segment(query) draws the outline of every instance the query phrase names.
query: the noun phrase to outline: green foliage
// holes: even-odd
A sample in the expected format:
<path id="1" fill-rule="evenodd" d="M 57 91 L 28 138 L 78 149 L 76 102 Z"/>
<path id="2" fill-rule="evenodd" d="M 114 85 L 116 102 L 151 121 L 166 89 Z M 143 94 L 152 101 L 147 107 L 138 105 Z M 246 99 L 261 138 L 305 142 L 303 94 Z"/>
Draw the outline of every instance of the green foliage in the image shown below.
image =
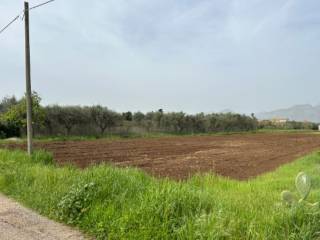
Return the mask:
<path id="1" fill-rule="evenodd" d="M 0 122 L 0 139 L 5 139 L 7 136 L 7 127 L 3 124 Z"/>
<path id="2" fill-rule="evenodd" d="M 11 96 L 13 97 L 6 97 L 1 100 L 0 105 L 0 114 L 2 114 L 8 111 L 10 108 L 18 103 L 17 98 L 16 100 L 15 96 Z"/>
<path id="3" fill-rule="evenodd" d="M 6 124 L 7 126 L 11 126 L 13 128 L 26 128 L 27 123 L 26 102 L 26 98 L 24 97 L 17 103 L 11 106 L 6 112 L 1 115 L 1 119 L 0 120 Z M 40 104 L 41 100 L 40 96 L 35 92 L 33 92 L 32 97 L 32 109 L 33 125 L 35 125 L 39 126 L 43 125 L 45 117 L 45 113 L 43 109 Z"/>
<path id="4" fill-rule="evenodd" d="M 65 128 L 67 135 L 73 134 L 84 135 L 88 133 L 92 136 L 110 134 L 114 134 L 126 137 L 136 134 L 159 133 L 184 134 L 193 134 L 219 132 L 246 131 L 255 130 L 257 125 L 257 119 L 243 115 L 235 114 L 213 114 L 207 115 L 203 113 L 192 115 L 188 115 L 182 112 L 177 113 L 173 112 L 166 113 L 161 109 L 156 112 L 149 112 L 145 114 L 139 112 L 135 113 L 127 112 L 121 115 L 100 105 L 91 107 L 84 107 L 68 106 L 64 107 L 56 106 L 50 106 L 46 107 L 46 116 L 45 124 L 47 132 L 51 135 L 65 134 L 60 131 L 61 127 Z"/>
<path id="5" fill-rule="evenodd" d="M 127 137 L 133 134 L 160 133 L 183 134 L 212 133 L 213 132 L 249 131 L 257 129 L 257 119 L 253 116 L 249 117 L 244 115 L 230 113 L 220 114 L 207 114 L 201 113 L 193 115 L 187 114 L 183 112 L 165 112 L 162 108 L 154 112 L 149 112 L 145 114 L 140 112 L 133 113 L 129 111 L 121 114 L 99 105 L 90 107 L 72 106 L 60 106 L 56 105 L 43 107 L 40 105 L 41 99 L 37 93 L 33 93 L 33 117 L 34 133 L 43 136 L 68 136 L 72 135 L 81 136 L 102 136 L 106 134 L 114 134 Z M 12 136 L 12 133 L 16 134 L 17 131 L 26 127 L 26 102 L 25 97 L 18 101 L 13 98 L 5 98 L 0 105 L 0 122 L 5 123 L 11 134 L 5 134 Z"/>
<path id="6" fill-rule="evenodd" d="M 269 239 L 318 239 L 320 215 L 317 211 L 307 212 L 302 204 L 296 204 L 290 209 L 275 204 L 279 196 L 279 189 L 290 189 L 292 185 L 292 180 L 300 169 L 304 169 L 312 178 L 312 186 L 313 190 L 308 196 L 311 202 L 320 197 L 320 177 L 317 167 L 320 163 L 320 154 L 314 154 L 282 167 L 273 172 L 249 181 L 239 182 L 209 174 L 205 176 L 196 176 L 184 182 L 179 182 L 155 179 L 135 169 L 119 169 L 104 165 L 92 167 L 82 170 L 71 167 L 57 167 L 40 160 L 40 153 L 37 160 L 29 157 L 24 152 L 12 152 L 5 150 L 0 150 L 0 191 L 22 202 L 28 206 L 51 218 L 75 225 L 80 229 L 98 239 L 256 239 L 260 240 Z M 285 195 L 289 199 L 295 199 L 294 195 Z M 90 183 L 94 183 L 91 188 Z"/>
<path id="7" fill-rule="evenodd" d="M 56 119 L 58 123 L 65 127 L 67 135 L 70 135 L 72 128 L 76 125 L 85 124 L 88 120 L 87 116 L 88 116 L 84 110 L 83 112 L 81 106 L 69 106 L 63 107 L 55 106 L 56 109 L 55 116 L 53 116 L 53 119 Z"/>
<path id="8" fill-rule="evenodd" d="M 289 121 L 282 123 L 275 122 L 270 120 L 264 120 L 259 122 L 259 129 L 273 129 L 292 130 L 318 130 L 318 124 L 310 122 L 305 122 Z"/>
<path id="9" fill-rule="evenodd" d="M 145 119 L 145 115 L 141 112 L 137 112 L 133 114 L 133 121 L 134 121 L 138 124 L 140 125 L 143 121 Z"/>
<path id="10" fill-rule="evenodd" d="M 0 139 L 5 139 L 6 137 L 6 133 L 4 131 L 0 130 Z"/>
<path id="11" fill-rule="evenodd" d="M 91 182 L 86 184 L 80 183 L 75 184 L 77 185 L 72 186 L 70 191 L 61 199 L 57 206 L 57 213 L 59 220 L 65 221 L 69 224 L 73 224 L 78 223 L 87 210 L 88 211 L 94 197 L 95 191 L 95 183 Z"/>
<path id="12" fill-rule="evenodd" d="M 13 123 L 3 123 L 5 124 L 0 123 L 0 131 L 4 133 L 5 138 L 16 137 L 20 137 L 21 133 L 20 132 L 20 127 L 16 125 Z"/>
<path id="13" fill-rule="evenodd" d="M 132 121 L 133 119 L 133 114 L 129 111 L 124 113 L 123 112 L 122 116 L 125 121 Z"/>
<path id="14" fill-rule="evenodd" d="M 33 116 L 34 134 L 41 137 L 82 136 L 88 136 L 103 137 L 108 135 L 124 137 L 147 135 L 148 134 L 208 134 L 222 132 L 236 132 L 255 131 L 258 129 L 305 129 L 314 130 L 318 128 L 317 124 L 313 123 L 289 121 L 285 123 L 278 124 L 271 121 L 263 121 L 259 122 L 254 115 L 248 116 L 242 114 L 232 113 L 218 113 L 206 114 L 202 113 L 194 114 L 187 114 L 183 112 L 166 112 L 162 109 L 155 111 L 145 113 L 139 112 L 133 113 L 129 111 L 121 114 L 99 105 L 90 107 L 72 106 L 60 106 L 56 105 L 43 107 L 40 105 L 41 99 L 37 93 L 33 93 Z M 1 138 L 5 137 L 20 136 L 26 126 L 26 108 L 25 97 L 18 101 L 13 97 L 6 97 L 0 103 L 0 126 Z M 1 129 L 1 124 L 5 126 L 5 130 Z"/>

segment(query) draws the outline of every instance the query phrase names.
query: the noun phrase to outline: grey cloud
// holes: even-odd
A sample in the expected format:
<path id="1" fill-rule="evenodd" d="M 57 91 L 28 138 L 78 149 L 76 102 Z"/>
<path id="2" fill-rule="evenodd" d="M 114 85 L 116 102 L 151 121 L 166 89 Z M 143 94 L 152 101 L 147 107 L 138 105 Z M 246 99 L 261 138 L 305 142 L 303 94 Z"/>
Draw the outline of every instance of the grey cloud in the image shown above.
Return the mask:
<path id="1" fill-rule="evenodd" d="M 320 31 L 318 27 L 320 5 L 319 1 L 277 0 L 266 1 L 260 0 L 183 0 L 179 1 L 165 0 L 112 0 L 108 1 L 96 0 L 91 1 L 75 0 L 62 1 L 56 0 L 52 5 L 33 11 L 31 16 L 32 68 L 33 86 L 42 96 L 45 103 L 79 104 L 101 103 L 117 110 L 150 110 L 160 108 L 167 110 L 184 110 L 190 112 L 210 112 L 228 108 L 237 111 L 250 113 L 303 103 L 318 104 L 319 73 L 318 62 L 320 50 L 318 43 Z M 0 36 L 0 64 L 2 71 L 0 97 L 10 94 L 22 95 L 24 90 L 24 74 L 23 25 L 21 21 L 13 25 L 4 35 Z M 4 24 L 22 8 L 22 1 L 14 0 L 2 0 L 0 4 L 0 25 Z M 38 4 L 41 0 L 32 0 L 30 4 Z"/>

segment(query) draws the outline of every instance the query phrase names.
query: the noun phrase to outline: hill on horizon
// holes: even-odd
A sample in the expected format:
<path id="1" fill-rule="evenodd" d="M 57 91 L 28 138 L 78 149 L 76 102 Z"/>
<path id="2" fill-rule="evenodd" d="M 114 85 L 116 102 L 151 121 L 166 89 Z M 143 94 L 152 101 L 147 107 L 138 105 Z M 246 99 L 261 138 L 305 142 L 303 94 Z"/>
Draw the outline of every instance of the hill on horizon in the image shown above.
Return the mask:
<path id="1" fill-rule="evenodd" d="M 288 118 L 289 120 L 298 121 L 307 121 L 311 122 L 320 123 L 320 105 L 313 106 L 309 104 L 305 104 L 301 105 L 296 105 L 289 108 L 280 109 L 268 112 L 263 112 L 256 114 L 256 117 L 260 120 L 268 120 L 276 118 Z"/>

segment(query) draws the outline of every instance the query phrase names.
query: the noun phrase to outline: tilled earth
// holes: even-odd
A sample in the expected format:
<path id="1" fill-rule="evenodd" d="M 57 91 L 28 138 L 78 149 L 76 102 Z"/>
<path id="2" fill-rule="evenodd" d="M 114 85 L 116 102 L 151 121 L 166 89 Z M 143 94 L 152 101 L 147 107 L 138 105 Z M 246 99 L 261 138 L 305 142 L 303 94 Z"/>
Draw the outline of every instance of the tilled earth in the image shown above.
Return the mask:
<path id="1" fill-rule="evenodd" d="M 59 164 L 71 163 L 83 168 L 93 164 L 97 164 L 105 162 L 122 167 L 132 166 L 140 168 L 157 177 L 168 177 L 174 179 L 185 179 L 196 173 L 203 173 L 212 172 L 235 179 L 244 180 L 275 169 L 279 166 L 292 161 L 301 156 L 320 149 L 320 135 L 316 134 L 283 133 L 269 134 L 264 134 L 241 134 L 214 136 L 204 136 L 170 137 L 153 139 L 109 140 L 79 141 L 61 141 L 36 143 L 36 149 L 45 149 L 53 153 L 55 161 Z M 20 148 L 25 146 L 10 143 L 4 146 L 10 148 Z"/>

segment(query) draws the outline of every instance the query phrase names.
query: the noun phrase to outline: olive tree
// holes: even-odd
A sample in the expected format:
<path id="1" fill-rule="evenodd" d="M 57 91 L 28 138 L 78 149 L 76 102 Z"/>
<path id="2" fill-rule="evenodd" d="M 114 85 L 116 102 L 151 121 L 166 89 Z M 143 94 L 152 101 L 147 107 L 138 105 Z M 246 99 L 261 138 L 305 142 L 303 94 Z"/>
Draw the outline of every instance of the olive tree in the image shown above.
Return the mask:
<path id="1" fill-rule="evenodd" d="M 93 121 L 100 130 L 100 134 L 102 135 L 104 134 L 106 129 L 110 129 L 112 127 L 116 126 L 118 122 L 119 122 L 121 118 L 119 114 L 113 111 L 108 109 L 107 107 L 103 107 L 99 105 L 90 107 L 91 117 Z"/>
<path id="2" fill-rule="evenodd" d="M 63 107 L 58 107 L 56 114 L 57 114 L 56 118 L 58 123 L 64 127 L 66 131 L 67 135 L 70 135 L 72 128 L 76 125 L 78 125 L 86 122 L 87 120 L 86 116 L 82 110 L 83 109 L 79 106 L 65 106 Z"/>

